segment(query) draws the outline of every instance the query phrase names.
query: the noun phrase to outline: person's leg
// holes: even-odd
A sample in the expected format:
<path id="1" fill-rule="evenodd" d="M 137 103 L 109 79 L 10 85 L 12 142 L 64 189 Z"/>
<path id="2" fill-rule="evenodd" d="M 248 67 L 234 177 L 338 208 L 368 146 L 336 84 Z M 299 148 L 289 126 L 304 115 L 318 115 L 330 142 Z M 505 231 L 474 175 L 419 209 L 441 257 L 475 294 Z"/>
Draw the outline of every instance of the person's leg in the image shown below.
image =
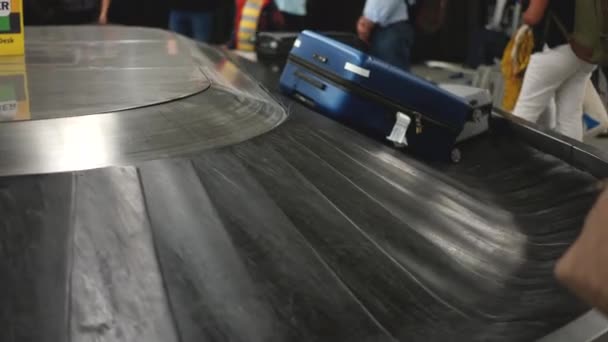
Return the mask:
<path id="1" fill-rule="evenodd" d="M 553 49 L 547 49 L 541 53 L 536 53 L 532 55 L 524 77 L 522 88 L 517 102 L 513 112 L 517 116 L 534 123 L 538 122 L 541 115 L 546 109 L 550 102 L 554 97 L 557 90 L 564 82 L 575 74 L 578 70 L 579 64 L 574 62 L 570 57 L 563 53 L 564 48 L 571 49 L 567 44 Z"/>
<path id="2" fill-rule="evenodd" d="M 295 22 L 297 31 L 302 31 L 307 29 L 307 17 L 305 16 L 301 16 L 297 15 L 299 16 L 294 16 L 296 20 Z"/>
<path id="3" fill-rule="evenodd" d="M 169 17 L 169 29 L 174 32 L 190 37 L 192 37 L 192 27 L 189 14 L 188 12 L 176 10 L 171 10 Z"/>
<path id="4" fill-rule="evenodd" d="M 409 50 L 407 42 L 407 38 L 404 38 L 399 34 L 402 33 L 398 28 L 396 23 L 387 27 L 377 27 L 374 31 L 371 38 L 370 54 L 390 64 L 405 70 L 409 70 Z"/>
<path id="5" fill-rule="evenodd" d="M 579 66 L 577 72 L 567 80 L 557 89 L 556 93 L 557 121 L 556 130 L 561 133 L 571 138 L 582 141 L 583 137 L 583 125 L 582 121 L 583 111 L 583 104 L 586 88 L 595 66 L 587 63 L 577 58 L 569 47 L 561 52 L 573 61 L 570 63 L 575 63 Z"/>
<path id="6" fill-rule="evenodd" d="M 409 23 L 402 22 L 383 28 L 377 27 L 372 36 L 370 54 L 388 63 L 408 71 L 410 67 L 410 51 L 414 36 L 413 30 Z"/>
<path id="7" fill-rule="evenodd" d="M 305 29 L 306 29 L 305 21 L 305 17 L 303 16 L 296 15 L 285 12 L 281 12 L 282 15 L 284 19 L 285 25 L 284 30 L 287 31 L 295 32 L 299 32 Z"/>
<path id="8" fill-rule="evenodd" d="M 211 42 L 213 27 L 213 23 L 214 17 L 213 12 L 192 12 L 192 20 L 193 38 L 198 41 L 207 43 Z"/>
<path id="9" fill-rule="evenodd" d="M 297 27 L 296 20 L 296 16 L 292 15 L 289 13 L 281 11 L 281 15 L 283 16 L 284 22 L 284 30 L 294 32 L 299 31 Z"/>
<path id="10" fill-rule="evenodd" d="M 556 108 L 555 100 L 556 99 L 552 98 L 544 112 L 542 113 L 537 122 L 539 126 L 552 130 L 555 130 L 556 126 L 556 113 L 557 109 Z"/>
<path id="11" fill-rule="evenodd" d="M 411 66 L 411 50 L 414 43 L 415 36 L 415 32 L 413 26 L 408 22 L 399 25 L 399 33 L 401 45 L 397 47 L 403 61 L 405 70 L 409 71 Z"/>

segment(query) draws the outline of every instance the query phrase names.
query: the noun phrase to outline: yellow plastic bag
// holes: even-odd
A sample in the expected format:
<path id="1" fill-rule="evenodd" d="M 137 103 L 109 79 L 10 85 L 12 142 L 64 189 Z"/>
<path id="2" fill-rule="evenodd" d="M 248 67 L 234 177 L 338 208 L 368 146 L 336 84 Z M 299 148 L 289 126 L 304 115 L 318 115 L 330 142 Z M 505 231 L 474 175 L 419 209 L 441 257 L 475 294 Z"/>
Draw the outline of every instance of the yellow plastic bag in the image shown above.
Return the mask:
<path id="1" fill-rule="evenodd" d="M 505 82 L 505 89 L 503 101 L 503 109 L 509 111 L 513 110 L 518 98 L 522 87 L 524 74 L 529 63 L 532 52 L 534 48 L 534 37 L 531 29 L 527 26 L 522 26 L 512 38 L 505 49 L 501 63 L 501 69 Z"/>

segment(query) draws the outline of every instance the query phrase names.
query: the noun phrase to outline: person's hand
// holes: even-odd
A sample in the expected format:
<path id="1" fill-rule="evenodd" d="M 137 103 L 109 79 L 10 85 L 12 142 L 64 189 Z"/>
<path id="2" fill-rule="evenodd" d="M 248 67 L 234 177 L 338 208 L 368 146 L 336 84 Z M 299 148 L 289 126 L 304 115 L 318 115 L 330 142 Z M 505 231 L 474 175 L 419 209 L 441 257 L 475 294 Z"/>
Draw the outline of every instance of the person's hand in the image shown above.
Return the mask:
<path id="1" fill-rule="evenodd" d="M 531 30 L 530 26 L 529 26 L 525 24 L 519 28 L 515 34 L 515 40 L 516 44 L 520 44 L 523 39 L 527 33 Z"/>
<path id="2" fill-rule="evenodd" d="M 528 8 L 523 15 L 523 19 L 524 23 L 531 26 L 535 26 L 539 24 L 545 16 L 550 0 L 530 0 Z"/>
<path id="3" fill-rule="evenodd" d="M 580 236 L 563 257 L 558 262 L 555 269 L 556 277 L 567 287 L 586 302 L 604 313 L 608 314 L 608 189 L 600 197 L 588 216 Z"/>
<path id="4" fill-rule="evenodd" d="M 101 14 L 98 19 L 98 24 L 102 25 L 106 25 L 108 23 L 108 19 L 107 14 Z"/>
<path id="5" fill-rule="evenodd" d="M 358 21 L 357 26 L 357 32 L 360 39 L 365 42 L 369 44 L 370 42 L 371 35 L 375 25 L 375 23 L 363 16 L 361 16 Z"/>

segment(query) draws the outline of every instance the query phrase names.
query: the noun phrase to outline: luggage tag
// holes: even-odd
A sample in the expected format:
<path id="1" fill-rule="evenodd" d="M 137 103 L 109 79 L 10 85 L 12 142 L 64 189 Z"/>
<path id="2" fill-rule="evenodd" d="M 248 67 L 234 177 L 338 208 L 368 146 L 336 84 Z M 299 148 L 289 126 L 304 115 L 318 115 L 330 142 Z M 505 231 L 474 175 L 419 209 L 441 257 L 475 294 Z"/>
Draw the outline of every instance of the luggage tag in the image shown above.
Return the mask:
<path id="1" fill-rule="evenodd" d="M 403 113 L 397 111 L 396 118 L 396 122 L 393 128 L 391 134 L 386 138 L 397 146 L 401 147 L 402 146 L 408 146 L 407 138 L 406 135 L 409 127 L 412 121 L 410 117 Z"/>

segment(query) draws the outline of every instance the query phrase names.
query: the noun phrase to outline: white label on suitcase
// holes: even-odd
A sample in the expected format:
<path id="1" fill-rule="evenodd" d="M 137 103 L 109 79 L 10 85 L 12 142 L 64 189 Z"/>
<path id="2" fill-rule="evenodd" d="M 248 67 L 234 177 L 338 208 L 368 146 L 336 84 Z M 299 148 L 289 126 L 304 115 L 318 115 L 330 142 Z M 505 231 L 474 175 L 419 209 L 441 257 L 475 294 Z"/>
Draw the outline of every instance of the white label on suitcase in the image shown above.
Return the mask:
<path id="1" fill-rule="evenodd" d="M 408 128 L 412 121 L 410 117 L 400 112 L 396 113 L 396 122 L 391 133 L 387 138 L 388 140 L 393 142 L 396 146 L 408 146 L 407 138 L 406 136 Z"/>
<path id="2" fill-rule="evenodd" d="M 347 62 L 345 65 L 344 69 L 364 77 L 369 78 L 370 76 L 371 71 L 367 69 L 357 66 L 351 63 Z"/>
<path id="3" fill-rule="evenodd" d="M 294 45 L 293 46 L 297 48 L 299 48 L 301 45 L 301 41 L 298 39 L 297 38 L 294 42 Z"/>

